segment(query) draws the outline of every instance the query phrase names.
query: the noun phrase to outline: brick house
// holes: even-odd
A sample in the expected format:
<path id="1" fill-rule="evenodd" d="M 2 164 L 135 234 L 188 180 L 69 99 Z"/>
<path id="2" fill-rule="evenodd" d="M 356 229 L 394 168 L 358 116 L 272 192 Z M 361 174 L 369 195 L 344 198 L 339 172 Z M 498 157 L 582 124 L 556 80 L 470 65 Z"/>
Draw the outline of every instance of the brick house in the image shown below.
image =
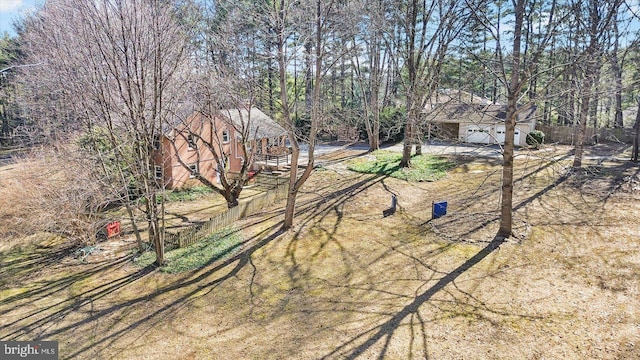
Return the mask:
<path id="1" fill-rule="evenodd" d="M 155 154 L 154 158 L 156 179 L 162 179 L 167 189 L 177 189 L 198 184 L 193 174 L 198 173 L 214 184 L 220 184 L 219 172 L 222 168 L 227 174 L 240 173 L 242 164 L 246 161 L 243 149 L 243 138 L 245 139 L 248 157 L 252 159 L 251 170 L 257 170 L 268 165 L 270 157 L 278 156 L 287 158 L 278 162 L 278 166 L 285 166 L 288 162 L 288 149 L 286 145 L 287 131 L 256 107 L 249 109 L 244 108 L 220 110 L 211 117 L 199 112 L 195 112 L 165 129 L 162 136 L 158 137 L 154 144 Z"/>

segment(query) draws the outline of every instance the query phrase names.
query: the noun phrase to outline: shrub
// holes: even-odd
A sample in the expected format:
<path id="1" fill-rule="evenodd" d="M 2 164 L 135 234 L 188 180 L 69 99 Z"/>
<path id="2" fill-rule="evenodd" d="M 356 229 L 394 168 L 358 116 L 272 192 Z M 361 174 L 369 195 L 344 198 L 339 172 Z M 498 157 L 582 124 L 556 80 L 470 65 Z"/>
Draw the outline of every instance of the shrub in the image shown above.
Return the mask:
<path id="1" fill-rule="evenodd" d="M 539 130 L 533 130 L 527 135 L 526 139 L 526 143 L 529 145 L 537 147 L 544 143 L 545 133 Z"/>
<path id="2" fill-rule="evenodd" d="M 205 186 L 194 186 L 196 187 L 180 189 L 169 191 L 164 192 L 157 197 L 157 202 L 160 203 L 164 200 L 165 202 L 188 201 L 196 200 L 200 197 L 213 192 L 213 190 Z"/>

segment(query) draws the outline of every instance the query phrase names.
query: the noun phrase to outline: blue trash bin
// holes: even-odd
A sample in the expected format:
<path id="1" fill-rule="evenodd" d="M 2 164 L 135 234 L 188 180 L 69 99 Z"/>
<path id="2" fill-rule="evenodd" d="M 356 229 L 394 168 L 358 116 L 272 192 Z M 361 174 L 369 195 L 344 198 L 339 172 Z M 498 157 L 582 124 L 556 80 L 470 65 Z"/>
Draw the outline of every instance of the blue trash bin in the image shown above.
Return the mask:
<path id="1" fill-rule="evenodd" d="M 433 202 L 432 205 L 432 219 L 436 219 L 446 215 L 447 211 L 447 202 L 445 201 L 441 201 L 439 202 Z"/>

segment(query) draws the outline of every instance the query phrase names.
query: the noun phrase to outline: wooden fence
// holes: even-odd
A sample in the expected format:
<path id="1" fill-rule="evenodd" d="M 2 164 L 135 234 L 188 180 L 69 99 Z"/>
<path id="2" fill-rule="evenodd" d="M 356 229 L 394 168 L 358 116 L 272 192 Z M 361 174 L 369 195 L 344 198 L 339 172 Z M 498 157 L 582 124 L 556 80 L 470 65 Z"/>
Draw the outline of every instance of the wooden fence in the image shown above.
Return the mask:
<path id="1" fill-rule="evenodd" d="M 264 192 L 246 199 L 241 199 L 239 205 L 202 223 L 187 228 L 177 233 L 165 232 L 165 246 L 168 248 L 180 248 L 195 243 L 220 230 L 231 225 L 236 221 L 259 212 L 261 210 L 279 200 L 286 198 L 289 186 L 288 179 L 280 177 L 276 178 L 274 176 L 273 187 Z"/>
<path id="2" fill-rule="evenodd" d="M 585 144 L 591 145 L 595 143 L 597 138 L 597 142 L 614 142 L 631 143 L 633 139 L 633 129 L 617 128 L 603 128 L 595 129 L 587 126 L 585 134 Z M 556 143 L 574 145 L 576 128 L 572 126 L 550 126 L 541 124 L 537 124 L 536 129 L 545 132 L 545 143 Z"/>

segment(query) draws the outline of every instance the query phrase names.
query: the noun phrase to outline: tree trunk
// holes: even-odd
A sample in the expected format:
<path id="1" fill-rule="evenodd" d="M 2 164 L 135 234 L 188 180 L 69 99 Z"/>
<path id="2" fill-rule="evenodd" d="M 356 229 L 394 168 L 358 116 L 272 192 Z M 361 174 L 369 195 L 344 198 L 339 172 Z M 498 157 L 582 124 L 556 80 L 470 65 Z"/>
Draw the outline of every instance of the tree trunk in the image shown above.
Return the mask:
<path id="1" fill-rule="evenodd" d="M 311 113 L 313 92 L 313 81 L 312 58 L 312 46 L 310 38 L 304 45 L 305 63 L 305 105 L 306 115 L 309 115 Z"/>
<path id="2" fill-rule="evenodd" d="M 374 116 L 373 125 L 373 138 L 369 141 L 371 151 L 379 150 L 380 148 L 380 113 L 378 104 L 375 104 L 373 116 Z"/>
<path id="3" fill-rule="evenodd" d="M 229 196 L 225 196 L 225 201 L 226 199 L 228 209 L 230 209 L 239 205 L 239 203 L 238 196 L 237 196 L 233 193 L 229 193 Z"/>
<path id="4" fill-rule="evenodd" d="M 291 167 L 289 179 L 289 190 L 287 196 L 287 203 L 285 209 L 285 216 L 283 226 L 283 230 L 289 230 L 292 226 L 295 213 L 296 185 L 298 166 L 298 161 L 300 152 L 296 134 L 295 124 L 291 118 L 290 108 L 288 100 L 287 87 L 287 77 L 286 40 L 285 29 L 287 25 L 285 21 L 287 13 L 285 4 L 273 2 L 273 14 L 276 19 L 276 27 L 274 32 L 277 37 L 277 52 L 278 78 L 280 90 L 280 99 L 283 121 L 288 128 L 288 134 L 292 149 L 291 158 Z M 309 78 L 306 73 L 305 79 Z"/>
<path id="5" fill-rule="evenodd" d="M 497 236 L 507 238 L 512 235 L 513 187 L 513 165 L 514 143 L 515 126 L 517 113 L 517 101 L 520 91 L 521 86 L 520 71 L 520 63 L 521 59 L 520 52 L 523 20 L 525 8 L 524 5 L 524 0 L 518 0 L 514 2 L 515 8 L 515 22 L 512 59 L 511 78 L 507 93 L 507 109 L 505 121 L 505 140 L 503 154 L 503 164 L 501 194 L 501 211 L 500 224 Z"/>
<path id="6" fill-rule="evenodd" d="M 600 85 L 601 67 L 597 66 L 596 70 L 595 68 L 594 81 L 593 83 L 594 87 L 593 98 L 590 105 L 589 115 L 589 119 L 593 125 L 594 131 L 594 143 L 597 143 L 598 139 L 597 138 L 597 130 L 599 126 L 598 121 L 598 108 L 600 101 Z"/>
<path id="7" fill-rule="evenodd" d="M 287 230 L 291 229 L 293 225 L 293 221 L 295 217 L 295 209 L 297 194 L 295 188 L 294 191 L 289 190 L 286 203 L 285 212 L 285 217 L 282 229 L 286 231 Z"/>
<path id="8" fill-rule="evenodd" d="M 274 73 L 273 64 L 271 60 L 267 60 L 268 84 L 268 101 L 269 115 L 273 117 L 275 113 L 274 88 L 274 80 L 273 82 Z M 271 53 L 272 49 L 271 50 L 272 43 L 269 41 L 266 42 L 267 49 L 267 53 Z"/>
<path id="9" fill-rule="evenodd" d="M 408 118 L 405 126 L 405 130 L 403 148 L 403 153 L 401 161 L 399 166 L 402 168 L 407 168 L 411 166 L 411 151 L 412 145 L 411 141 L 412 135 L 412 127 Z"/>
<path id="10" fill-rule="evenodd" d="M 632 157 L 632 161 L 637 163 L 639 160 L 639 156 L 640 146 L 639 142 L 640 134 L 640 96 L 638 99 L 638 106 L 634 127 L 633 136 L 634 134 L 633 144 Z"/>
<path id="11" fill-rule="evenodd" d="M 153 243 L 156 256 L 156 265 L 160 266 L 164 265 L 164 243 L 159 225 L 157 201 L 157 193 L 152 190 L 150 198 L 147 199 L 146 206 L 146 210 L 148 222 L 148 232 L 149 242 Z M 151 192 L 147 191 L 147 195 Z"/>
<path id="12" fill-rule="evenodd" d="M 623 88 L 622 79 L 622 71 L 618 57 L 620 36 L 617 21 L 613 21 L 612 25 L 614 33 L 614 41 L 611 59 L 612 72 L 614 76 L 614 80 L 615 88 L 614 86 L 615 101 L 614 127 L 619 128 L 624 128 L 622 105 L 622 92 Z"/>
<path id="13" fill-rule="evenodd" d="M 0 100 L 0 119 L 2 122 L 0 133 L 3 137 L 8 135 L 9 133 L 9 118 L 8 113 L 6 110 L 6 105 L 3 100 Z"/>
<path id="14" fill-rule="evenodd" d="M 134 211 L 131 205 L 130 201 L 125 201 L 125 207 L 131 223 L 134 235 L 135 235 L 136 241 L 138 247 L 138 251 L 142 254 L 145 250 L 138 226 L 135 218 Z"/>
<path id="15" fill-rule="evenodd" d="M 416 90 L 418 86 L 417 81 L 417 67 L 419 66 L 417 58 L 423 49 L 416 49 L 418 19 L 418 15 L 420 6 L 419 1 L 413 0 L 409 2 L 407 10 L 407 27 L 405 36 L 407 37 L 406 53 L 407 51 L 406 66 L 408 75 L 406 101 L 407 121 L 405 125 L 405 129 L 403 149 L 403 155 L 400 164 L 400 168 L 406 168 L 411 166 L 411 148 L 413 144 L 415 133 L 414 135 L 416 121 L 414 111 L 415 101 L 418 94 Z"/>
<path id="16" fill-rule="evenodd" d="M 371 92 L 369 103 L 373 119 L 371 120 L 367 117 L 367 122 L 372 121 L 372 123 L 367 127 L 370 128 L 370 134 L 368 133 L 370 151 L 374 151 L 379 150 L 379 139 L 380 117 L 379 101 L 380 75 L 380 48 L 377 37 L 373 39 L 374 45 L 371 50 L 373 58 L 372 71 L 370 85 L 371 85 L 370 94 Z"/>
<path id="17" fill-rule="evenodd" d="M 505 122 L 505 139 L 503 155 L 502 183 L 501 192 L 501 213 L 499 230 L 497 235 L 506 238 L 510 237 L 512 233 L 513 183 L 513 168 L 514 140 L 516 116 L 516 101 L 517 97 L 512 94 L 508 95 L 507 115 Z M 512 74 L 512 81 L 511 86 L 515 85 L 515 82 Z M 515 64 L 518 62 L 514 60 Z"/>
<path id="18" fill-rule="evenodd" d="M 282 225 L 283 230 L 289 230 L 293 225 L 293 221 L 295 217 L 295 210 L 297 194 L 296 183 L 297 179 L 298 165 L 298 160 L 300 151 L 296 141 L 296 145 L 292 147 L 292 157 L 290 174 L 289 181 L 289 187 L 287 195 L 287 199 L 285 209 L 285 214 L 283 226 Z M 295 136 L 293 133 L 289 136 Z"/>
<path id="19" fill-rule="evenodd" d="M 573 164 L 574 169 L 582 166 L 582 162 L 584 146 L 589 110 L 589 106 L 591 97 L 592 77 L 590 66 L 587 67 L 587 72 L 581 92 L 581 101 L 580 114 L 578 120 L 575 144 L 575 152 Z"/>
<path id="20" fill-rule="evenodd" d="M 281 93 L 281 101 L 283 109 L 283 116 L 289 127 L 288 132 L 292 146 L 291 169 L 289 181 L 289 185 L 283 230 L 287 230 L 292 227 L 295 215 L 296 198 L 299 190 L 310 176 L 314 167 L 314 154 L 317 132 L 320 120 L 320 105 L 323 57 L 323 21 L 328 15 L 322 16 L 322 1 L 316 0 L 315 33 L 315 60 L 313 72 L 313 86 L 312 98 L 307 100 L 307 105 L 311 105 L 311 120 L 308 149 L 308 161 L 303 173 L 298 178 L 298 163 L 300 150 L 296 136 L 296 126 L 291 120 L 288 106 L 287 87 L 287 63 L 285 57 L 286 40 L 281 31 L 278 36 L 278 51 L 279 77 Z M 310 56 L 312 48 L 308 47 L 305 52 Z M 278 12 L 278 16 L 284 16 L 283 10 Z M 310 63 L 307 70 L 311 71 Z M 330 7 L 327 11 L 331 11 Z"/>
<path id="21" fill-rule="evenodd" d="M 588 5 L 589 7 L 589 44 L 585 52 L 584 69 L 584 81 L 580 92 L 581 104 L 575 146 L 575 152 L 573 164 L 574 169 L 582 166 L 583 154 L 588 117 L 590 108 L 589 107 L 594 79 L 595 74 L 598 66 L 600 66 L 599 61 L 599 49 L 598 28 L 601 24 L 602 14 L 600 14 L 597 7 L 599 3 L 595 0 L 591 0 Z M 610 20 L 612 13 L 609 13 Z"/>

